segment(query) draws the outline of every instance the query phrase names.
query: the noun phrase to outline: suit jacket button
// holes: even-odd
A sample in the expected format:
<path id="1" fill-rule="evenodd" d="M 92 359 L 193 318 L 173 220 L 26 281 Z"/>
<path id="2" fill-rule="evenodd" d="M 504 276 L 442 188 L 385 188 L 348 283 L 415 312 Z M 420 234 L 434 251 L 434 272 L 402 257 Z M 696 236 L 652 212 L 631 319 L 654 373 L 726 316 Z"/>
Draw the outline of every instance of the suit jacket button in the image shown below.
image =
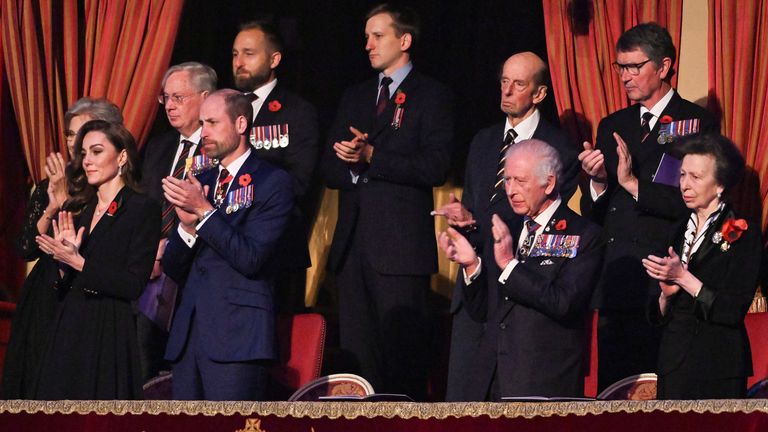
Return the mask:
<path id="1" fill-rule="evenodd" d="M 510 300 L 509 296 L 505 296 L 504 299 L 506 301 L 510 301 Z"/>
<path id="2" fill-rule="evenodd" d="M 367 177 L 364 177 L 363 179 L 363 183 L 368 183 L 368 181 L 369 181 Z"/>
<path id="3" fill-rule="evenodd" d="M 616 207 L 611 207 L 610 209 L 609 207 L 609 212 L 615 212 L 617 210 Z"/>
<path id="4" fill-rule="evenodd" d="M 614 242 L 614 238 L 612 237 L 611 236 L 608 240 L 608 243 L 610 243 Z"/>
<path id="5" fill-rule="evenodd" d="M 499 326 L 501 330 L 506 329 L 506 324 L 504 323 L 501 323 Z"/>

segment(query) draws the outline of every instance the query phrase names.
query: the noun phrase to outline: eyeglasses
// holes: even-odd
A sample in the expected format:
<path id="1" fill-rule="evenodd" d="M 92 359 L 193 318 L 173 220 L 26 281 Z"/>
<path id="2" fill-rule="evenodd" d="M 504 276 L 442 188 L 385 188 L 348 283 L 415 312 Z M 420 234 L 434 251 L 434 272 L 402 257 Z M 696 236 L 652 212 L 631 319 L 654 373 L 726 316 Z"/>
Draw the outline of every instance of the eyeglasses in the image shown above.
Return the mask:
<path id="1" fill-rule="evenodd" d="M 191 94 L 183 95 L 173 94 L 175 95 L 169 95 L 164 93 L 157 96 L 157 99 L 160 104 L 167 104 L 169 100 L 171 100 L 178 105 L 182 105 L 188 99 L 196 95 L 195 93 Z"/>
<path id="2" fill-rule="evenodd" d="M 638 63 L 621 64 L 617 62 L 613 62 L 612 66 L 616 73 L 620 74 L 624 71 L 626 71 L 631 75 L 637 75 L 640 73 L 640 69 L 647 63 L 651 61 L 651 59 Z"/>

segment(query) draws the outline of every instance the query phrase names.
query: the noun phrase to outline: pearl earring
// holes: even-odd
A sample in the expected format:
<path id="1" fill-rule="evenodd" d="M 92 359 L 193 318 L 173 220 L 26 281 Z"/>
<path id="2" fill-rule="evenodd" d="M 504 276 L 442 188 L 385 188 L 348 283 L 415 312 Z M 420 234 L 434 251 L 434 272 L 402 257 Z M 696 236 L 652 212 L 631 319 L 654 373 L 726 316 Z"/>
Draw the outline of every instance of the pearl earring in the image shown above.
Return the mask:
<path id="1" fill-rule="evenodd" d="M 119 169 L 118 174 L 120 176 L 122 176 L 123 172 L 123 166 L 121 165 L 119 165 Z"/>

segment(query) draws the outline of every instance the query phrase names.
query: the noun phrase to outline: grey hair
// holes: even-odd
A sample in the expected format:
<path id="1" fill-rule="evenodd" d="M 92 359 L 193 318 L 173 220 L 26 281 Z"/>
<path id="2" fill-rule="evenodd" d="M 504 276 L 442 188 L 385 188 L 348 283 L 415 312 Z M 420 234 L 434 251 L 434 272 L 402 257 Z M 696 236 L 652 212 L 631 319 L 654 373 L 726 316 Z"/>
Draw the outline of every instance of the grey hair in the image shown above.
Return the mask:
<path id="1" fill-rule="evenodd" d="M 189 73 L 191 80 L 191 85 L 196 89 L 201 92 L 205 91 L 212 92 L 216 90 L 217 82 L 217 74 L 210 66 L 197 62 L 185 62 L 183 63 L 171 66 L 164 74 L 161 84 L 161 88 L 165 88 L 166 81 L 173 73 L 185 71 Z"/>
<path id="2" fill-rule="evenodd" d="M 92 120 L 102 120 L 116 124 L 123 124 L 123 118 L 120 110 L 115 104 L 104 98 L 95 99 L 88 97 L 82 97 L 72 104 L 65 114 L 63 119 L 67 128 L 72 120 L 75 116 L 86 115 Z"/>
<path id="3" fill-rule="evenodd" d="M 507 160 L 517 157 L 523 153 L 532 155 L 537 158 L 537 163 L 534 169 L 534 174 L 539 181 L 541 186 L 545 186 L 549 176 L 554 176 L 559 183 L 562 170 L 562 164 L 557 150 L 546 142 L 536 139 L 527 139 L 513 145 L 507 151 L 506 156 Z"/>

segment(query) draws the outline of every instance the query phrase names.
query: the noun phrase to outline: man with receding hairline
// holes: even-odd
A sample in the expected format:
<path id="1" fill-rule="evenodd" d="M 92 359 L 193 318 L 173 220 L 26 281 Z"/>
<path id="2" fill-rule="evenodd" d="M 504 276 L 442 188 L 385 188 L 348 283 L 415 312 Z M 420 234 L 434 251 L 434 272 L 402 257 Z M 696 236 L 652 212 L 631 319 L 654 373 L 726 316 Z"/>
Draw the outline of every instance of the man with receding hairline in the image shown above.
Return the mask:
<path id="1" fill-rule="evenodd" d="M 163 260 L 163 267 L 174 280 L 187 280 L 181 291 L 181 300 L 173 320 L 165 358 L 173 362 L 173 398 L 187 400 L 264 400 L 267 380 L 267 366 L 275 357 L 274 270 L 280 267 L 274 253 L 288 220 L 293 204 L 291 178 L 286 172 L 256 157 L 247 141 L 252 115 L 250 100 L 238 91 L 226 89 L 211 93 L 200 109 L 201 136 L 206 156 L 219 160 L 218 166 L 183 180 L 170 176 L 163 180 L 164 197 L 175 206 L 180 222 L 171 235 Z"/>
<path id="2" fill-rule="evenodd" d="M 550 144 L 557 150 L 564 165 L 558 189 L 566 202 L 576 188 L 579 170 L 575 147 L 565 134 L 542 117 L 538 108 L 547 95 L 548 70 L 543 60 L 532 52 L 522 52 L 511 56 L 504 62 L 500 76 L 500 109 L 505 115 L 505 120 L 478 132 L 471 143 L 467 161 L 463 193 L 461 201 L 452 196 L 449 203 L 435 211 L 437 215 L 445 217 L 449 225 L 463 232 L 481 254 L 484 244 L 490 235 L 491 215 L 496 213 L 509 220 L 516 219 L 504 196 L 500 170 L 503 166 L 502 153 L 509 146 L 530 138 L 540 139 Z M 474 362 L 477 342 L 484 331 L 484 326 L 470 319 L 463 307 L 462 283 L 459 279 L 453 294 L 451 309 L 453 317 L 449 372 L 446 399 L 450 401 L 465 399 L 462 392 L 464 382 L 473 378 L 466 373 Z"/>

